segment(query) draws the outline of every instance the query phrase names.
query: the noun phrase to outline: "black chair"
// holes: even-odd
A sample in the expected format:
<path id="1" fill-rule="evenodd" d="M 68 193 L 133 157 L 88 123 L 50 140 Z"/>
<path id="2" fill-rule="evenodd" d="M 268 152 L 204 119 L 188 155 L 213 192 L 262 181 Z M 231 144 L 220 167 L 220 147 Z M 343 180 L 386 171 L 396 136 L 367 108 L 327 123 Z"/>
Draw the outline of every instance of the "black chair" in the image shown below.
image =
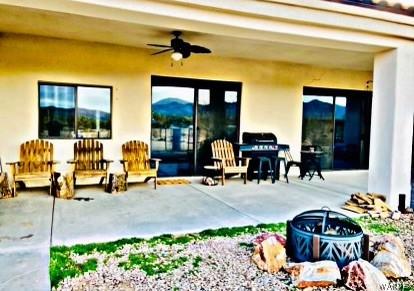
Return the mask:
<path id="1" fill-rule="evenodd" d="M 290 148 L 288 145 L 281 150 L 284 152 L 284 157 L 279 157 L 279 160 L 283 162 L 285 166 L 285 178 L 287 182 L 288 183 L 289 183 L 288 178 L 288 174 L 291 167 L 294 166 L 299 167 L 300 171 L 300 176 L 303 180 L 302 173 L 303 175 L 302 165 L 301 161 L 295 161 L 292 156 L 290 152 Z"/>

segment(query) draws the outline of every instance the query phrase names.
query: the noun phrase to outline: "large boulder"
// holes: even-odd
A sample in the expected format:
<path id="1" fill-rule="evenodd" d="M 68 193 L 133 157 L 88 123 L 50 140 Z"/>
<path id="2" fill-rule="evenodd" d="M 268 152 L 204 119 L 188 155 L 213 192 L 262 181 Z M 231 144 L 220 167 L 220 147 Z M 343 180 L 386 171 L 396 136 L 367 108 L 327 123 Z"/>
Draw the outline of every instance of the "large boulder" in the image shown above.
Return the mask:
<path id="1" fill-rule="evenodd" d="M 332 285 L 336 285 L 337 281 L 341 279 L 341 274 L 336 262 L 332 261 L 325 260 L 312 263 L 311 262 L 295 263 L 290 264 L 286 269 L 291 276 L 293 285 L 299 288 L 316 287 L 327 287 Z"/>
<path id="2" fill-rule="evenodd" d="M 352 290 L 360 290 L 373 291 L 384 290 L 388 285 L 388 281 L 384 274 L 378 269 L 368 262 L 362 259 L 360 259 L 350 263 L 342 269 L 344 280 L 345 285 Z"/>
<path id="3" fill-rule="evenodd" d="M 262 270 L 266 271 L 270 273 L 276 273 L 282 268 L 286 266 L 286 251 L 284 247 L 285 238 L 276 234 L 263 234 L 255 239 L 254 242 L 255 246 L 254 253 L 252 257 L 252 261 Z"/>
<path id="4" fill-rule="evenodd" d="M 374 244 L 374 251 L 375 255 L 371 263 L 374 266 L 381 270 L 387 278 L 394 278 L 409 277 L 411 274 L 411 265 L 410 260 L 406 257 L 405 253 L 405 249 L 403 243 L 400 238 L 392 235 L 386 235 L 380 237 Z"/>

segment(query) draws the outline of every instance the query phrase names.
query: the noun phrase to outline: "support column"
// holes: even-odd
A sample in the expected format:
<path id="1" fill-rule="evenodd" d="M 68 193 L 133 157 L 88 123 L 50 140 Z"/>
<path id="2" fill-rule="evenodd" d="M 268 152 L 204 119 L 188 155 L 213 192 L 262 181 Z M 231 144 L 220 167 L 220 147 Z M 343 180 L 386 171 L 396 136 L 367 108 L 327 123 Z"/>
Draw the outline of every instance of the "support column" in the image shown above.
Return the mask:
<path id="1" fill-rule="evenodd" d="M 414 44 L 408 46 L 377 54 L 374 61 L 373 97 L 372 108 L 371 131 L 368 191 L 386 194 L 388 203 L 395 209 L 398 205 L 398 194 L 403 193 L 407 195 L 406 205 L 409 205 L 411 190 L 411 165 L 413 126 L 414 102 Z"/>

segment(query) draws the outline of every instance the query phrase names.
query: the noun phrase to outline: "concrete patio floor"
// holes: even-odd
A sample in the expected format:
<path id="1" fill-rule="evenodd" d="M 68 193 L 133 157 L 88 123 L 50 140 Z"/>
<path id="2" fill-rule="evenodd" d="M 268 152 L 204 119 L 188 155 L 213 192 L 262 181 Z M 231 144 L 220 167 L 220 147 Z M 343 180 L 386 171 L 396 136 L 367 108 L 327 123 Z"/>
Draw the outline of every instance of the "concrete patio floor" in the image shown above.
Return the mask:
<path id="1" fill-rule="evenodd" d="M 24 191 L 15 199 L 0 200 L 0 290 L 50 290 L 48 275 L 49 253 L 50 244 L 57 245 L 109 241 L 129 237 L 149 237 L 165 233 L 177 234 L 200 231 L 204 229 L 286 221 L 303 211 L 327 206 L 338 211 L 351 192 L 367 190 L 367 171 L 347 171 L 345 172 L 324 172 L 325 182 L 316 177 L 311 181 L 290 177 L 289 185 L 283 180 L 272 185 L 269 181 L 262 181 L 258 186 L 255 181 L 244 185 L 240 179 L 232 179 L 224 186 L 208 187 L 200 184 L 201 178 L 191 178 L 192 184 L 184 186 L 159 186 L 157 190 L 153 190 L 150 184 L 131 184 L 127 192 L 111 195 L 94 186 L 77 189 L 76 196 L 94 198 L 89 201 L 64 200 L 56 199 L 53 210 L 53 199 L 43 190 Z M 341 212 L 352 215 L 342 210 Z"/>

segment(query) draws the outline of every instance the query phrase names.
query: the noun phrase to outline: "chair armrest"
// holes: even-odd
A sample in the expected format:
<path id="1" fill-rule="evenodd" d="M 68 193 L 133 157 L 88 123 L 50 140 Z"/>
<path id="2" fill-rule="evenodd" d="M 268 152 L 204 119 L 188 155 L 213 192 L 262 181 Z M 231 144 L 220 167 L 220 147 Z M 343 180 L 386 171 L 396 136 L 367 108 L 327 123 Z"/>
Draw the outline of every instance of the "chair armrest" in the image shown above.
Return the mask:
<path id="1" fill-rule="evenodd" d="M 218 164 L 220 170 L 222 170 L 223 169 L 225 164 L 226 164 L 225 161 L 226 159 L 224 158 L 212 157 L 211 160 L 220 164 Z"/>
<path id="2" fill-rule="evenodd" d="M 150 163 L 151 166 L 151 162 L 155 163 L 155 169 L 158 170 L 159 166 L 159 164 L 162 160 L 158 158 L 151 158 L 149 159 Z"/>
<path id="3" fill-rule="evenodd" d="M 68 160 L 67 163 L 71 164 L 75 164 L 79 161 L 72 159 L 70 160 Z"/>
<path id="4" fill-rule="evenodd" d="M 108 171 L 109 169 L 110 163 L 114 162 L 113 160 L 103 159 L 101 159 L 100 162 L 105 164 L 105 170 Z"/>
<path id="5" fill-rule="evenodd" d="M 244 166 L 248 166 L 251 159 L 252 158 L 246 157 L 236 157 L 235 160 L 239 163 L 241 160 L 241 165 Z"/>
<path id="6" fill-rule="evenodd" d="M 211 159 L 214 161 L 222 162 L 226 159 L 224 158 L 212 157 Z"/>
<path id="7" fill-rule="evenodd" d="M 128 170 L 128 161 L 123 159 L 121 159 L 120 162 L 122 164 L 124 172 L 126 172 L 127 174 Z"/>
<path id="8" fill-rule="evenodd" d="M 235 160 L 247 161 L 252 159 L 249 157 L 235 157 Z"/>
<path id="9" fill-rule="evenodd" d="M 20 166 L 21 164 L 21 162 L 19 161 L 15 161 L 17 162 L 7 162 L 6 164 L 10 166 L 16 166 L 14 165 Z"/>
<path id="10" fill-rule="evenodd" d="M 6 164 L 10 166 L 11 173 L 13 177 L 16 175 L 17 171 L 17 167 L 19 167 L 22 163 L 19 161 L 15 161 L 17 162 L 7 162 Z"/>

